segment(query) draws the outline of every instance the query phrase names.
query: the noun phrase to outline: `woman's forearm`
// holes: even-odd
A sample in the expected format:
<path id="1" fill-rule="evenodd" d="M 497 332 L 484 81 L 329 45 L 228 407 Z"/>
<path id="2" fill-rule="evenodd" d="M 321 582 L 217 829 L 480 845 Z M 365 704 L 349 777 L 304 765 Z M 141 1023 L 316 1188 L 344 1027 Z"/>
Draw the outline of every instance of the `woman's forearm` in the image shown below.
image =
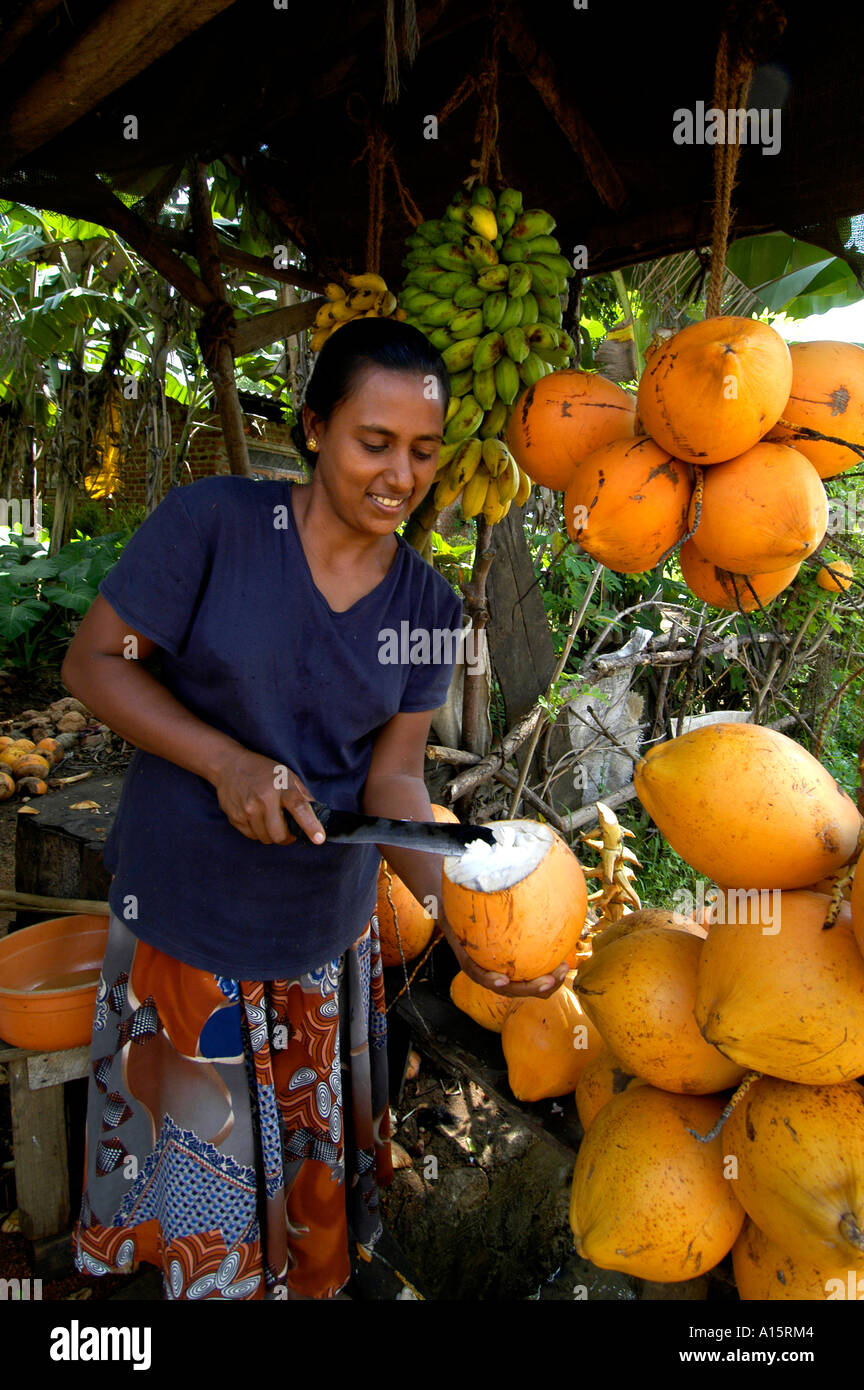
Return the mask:
<path id="1" fill-rule="evenodd" d="M 165 686 L 138 660 L 112 654 L 90 652 L 77 659 L 68 655 L 61 668 L 61 677 L 68 690 L 118 735 L 141 750 L 164 758 L 214 783 L 228 760 L 244 750 L 237 741 L 201 720 L 177 700 Z"/>
<path id="2" fill-rule="evenodd" d="M 363 808 L 367 814 L 384 816 L 396 819 L 433 820 L 431 803 L 422 778 L 395 774 L 368 782 L 364 793 Z M 382 845 L 381 849 L 393 871 L 401 878 L 415 898 L 437 919 L 440 914 L 440 902 L 443 856 Z"/>

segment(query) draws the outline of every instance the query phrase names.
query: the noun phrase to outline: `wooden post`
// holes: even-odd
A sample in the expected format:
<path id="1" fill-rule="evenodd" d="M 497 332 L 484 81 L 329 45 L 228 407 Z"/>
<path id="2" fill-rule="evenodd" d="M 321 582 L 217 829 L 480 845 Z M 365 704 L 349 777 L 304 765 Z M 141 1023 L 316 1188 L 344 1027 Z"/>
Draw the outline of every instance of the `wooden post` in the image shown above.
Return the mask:
<path id="1" fill-rule="evenodd" d="M 221 274 L 217 237 L 212 223 L 205 165 L 197 159 L 191 168 L 190 183 L 191 210 L 197 257 L 203 281 L 215 300 L 204 310 L 198 330 L 198 338 L 216 396 L 231 474 L 248 475 L 250 471 L 248 453 L 243 423 L 243 414 L 237 391 L 231 342 L 234 330 L 234 312 L 227 300 Z"/>
<path id="2" fill-rule="evenodd" d="M 27 1059 L 20 1058 L 7 1063 L 10 1089 L 17 1198 L 23 1234 L 30 1240 L 56 1234 L 69 1224 L 70 1212 L 68 1166 L 63 1085 L 55 1084 L 30 1090 Z"/>

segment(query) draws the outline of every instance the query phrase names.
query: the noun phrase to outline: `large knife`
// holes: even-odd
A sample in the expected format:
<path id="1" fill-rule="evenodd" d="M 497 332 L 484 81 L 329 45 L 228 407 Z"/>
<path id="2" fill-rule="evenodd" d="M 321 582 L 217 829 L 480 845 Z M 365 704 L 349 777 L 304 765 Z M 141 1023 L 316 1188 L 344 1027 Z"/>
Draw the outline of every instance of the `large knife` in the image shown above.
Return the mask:
<path id="1" fill-rule="evenodd" d="M 471 843 L 481 840 L 489 844 L 495 844 L 493 830 L 487 826 L 391 819 L 332 809 L 317 801 L 311 801 L 310 807 L 324 828 L 328 841 L 339 843 L 365 843 L 393 845 L 408 849 L 447 855 L 462 855 Z M 283 806 L 283 811 L 290 833 L 301 839 L 308 839 L 306 833 Z"/>

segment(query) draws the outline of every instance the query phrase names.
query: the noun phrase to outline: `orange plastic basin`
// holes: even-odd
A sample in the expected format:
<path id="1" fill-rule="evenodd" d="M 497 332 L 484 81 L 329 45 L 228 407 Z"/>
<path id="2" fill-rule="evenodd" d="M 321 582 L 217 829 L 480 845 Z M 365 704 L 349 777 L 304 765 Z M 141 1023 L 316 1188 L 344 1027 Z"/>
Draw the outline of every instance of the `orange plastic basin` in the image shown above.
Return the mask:
<path id="1" fill-rule="evenodd" d="M 62 1050 L 90 1042 L 99 977 L 107 941 L 109 915 L 82 914 L 48 920 L 12 933 L 0 941 L 0 1038 L 14 1046 L 45 1051 Z"/>

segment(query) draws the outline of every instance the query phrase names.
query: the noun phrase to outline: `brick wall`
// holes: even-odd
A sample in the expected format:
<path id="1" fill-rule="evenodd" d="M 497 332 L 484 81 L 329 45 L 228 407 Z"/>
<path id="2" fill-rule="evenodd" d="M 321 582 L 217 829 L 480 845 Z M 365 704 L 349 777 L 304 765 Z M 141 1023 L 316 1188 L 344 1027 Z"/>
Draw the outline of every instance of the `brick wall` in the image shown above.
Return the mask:
<path id="1" fill-rule="evenodd" d="M 253 476 L 302 478 L 304 472 L 298 462 L 287 424 L 246 415 L 247 444 L 260 456 L 250 461 Z M 183 485 L 201 478 L 230 472 L 218 414 L 203 415 L 190 443 L 186 461 L 180 481 Z M 143 429 L 131 437 L 118 462 L 119 485 L 113 498 L 105 503 L 109 515 L 115 503 L 144 505 L 146 477 L 146 440 Z M 182 434 L 185 412 L 176 401 L 168 400 L 168 410 L 174 444 Z M 43 468 L 37 470 L 38 483 L 44 502 L 53 502 L 55 487 L 46 483 Z M 170 457 L 163 465 L 160 496 L 164 496 L 170 487 Z M 263 450 L 270 456 L 265 460 L 260 457 Z"/>

